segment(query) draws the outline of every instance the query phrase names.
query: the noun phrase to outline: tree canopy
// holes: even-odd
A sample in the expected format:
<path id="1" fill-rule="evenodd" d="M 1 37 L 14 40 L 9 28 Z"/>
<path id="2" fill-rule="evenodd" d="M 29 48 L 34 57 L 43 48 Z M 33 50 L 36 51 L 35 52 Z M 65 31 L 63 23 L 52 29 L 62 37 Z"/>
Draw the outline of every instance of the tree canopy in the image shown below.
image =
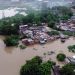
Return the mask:
<path id="1" fill-rule="evenodd" d="M 65 60 L 66 56 L 67 55 L 61 53 L 57 55 L 57 60 L 63 62 Z"/>
<path id="2" fill-rule="evenodd" d="M 20 71 L 20 75 L 51 75 L 51 68 L 53 64 L 51 64 L 53 63 L 49 61 L 45 62 L 42 62 L 42 59 L 38 56 L 35 57 L 30 60 L 26 62 L 27 63 L 22 66 Z"/>
<path id="3" fill-rule="evenodd" d="M 62 67 L 61 71 L 61 75 L 75 75 L 75 64 L 66 64 L 66 65 Z"/>
<path id="4" fill-rule="evenodd" d="M 7 46 L 14 46 L 18 45 L 19 40 L 19 36 L 15 35 L 13 35 L 6 37 L 6 39 L 4 41 L 4 42 L 6 45 Z"/>

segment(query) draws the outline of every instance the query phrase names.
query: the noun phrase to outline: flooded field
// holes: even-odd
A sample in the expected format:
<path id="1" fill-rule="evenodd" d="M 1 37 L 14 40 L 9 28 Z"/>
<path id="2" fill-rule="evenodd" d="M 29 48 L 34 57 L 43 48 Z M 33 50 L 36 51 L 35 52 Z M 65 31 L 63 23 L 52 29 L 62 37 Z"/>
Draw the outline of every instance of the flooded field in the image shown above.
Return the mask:
<path id="1" fill-rule="evenodd" d="M 28 47 L 24 50 L 20 50 L 20 48 L 16 47 L 6 48 L 4 43 L 3 42 L 4 37 L 0 36 L 0 75 L 19 75 L 19 72 L 21 67 L 26 61 L 27 60 L 31 59 L 33 57 L 38 55 L 44 58 L 44 60 L 50 59 L 57 62 L 58 64 L 60 63 L 56 61 L 56 55 L 59 53 L 64 53 L 68 56 L 71 56 L 71 58 L 74 54 L 75 56 L 75 54 L 68 52 L 67 47 L 67 46 L 72 45 L 74 45 L 75 43 L 75 39 L 73 38 L 72 37 L 67 40 L 66 41 L 65 43 L 61 43 L 60 39 L 55 41 L 41 46 L 42 45 L 36 45 L 29 47 Z M 54 51 L 55 53 L 51 55 L 46 55 L 46 58 L 44 54 L 44 53 L 48 53 L 48 51 Z"/>

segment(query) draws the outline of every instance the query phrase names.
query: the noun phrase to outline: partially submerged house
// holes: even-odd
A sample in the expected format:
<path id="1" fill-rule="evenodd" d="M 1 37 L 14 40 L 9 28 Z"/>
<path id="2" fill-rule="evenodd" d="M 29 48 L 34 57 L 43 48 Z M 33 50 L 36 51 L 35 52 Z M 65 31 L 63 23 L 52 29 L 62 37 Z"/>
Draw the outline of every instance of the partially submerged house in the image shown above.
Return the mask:
<path id="1" fill-rule="evenodd" d="M 63 21 L 59 21 L 61 22 L 57 24 L 59 25 L 55 26 L 59 29 L 66 31 L 75 31 L 75 17 L 72 17 L 72 18 L 64 22 Z"/>
<path id="2" fill-rule="evenodd" d="M 26 45 L 33 45 L 34 44 L 34 40 L 33 40 L 30 38 L 26 39 L 22 39 L 22 42 Z"/>
<path id="3" fill-rule="evenodd" d="M 20 31 L 20 35 L 25 38 L 22 39 L 22 41 L 25 45 L 25 43 L 28 44 L 33 44 L 37 43 L 44 44 L 47 42 L 52 41 L 50 40 L 54 41 L 52 40 L 59 38 L 56 36 L 57 37 L 53 36 L 48 35 L 47 31 L 48 33 L 47 27 L 43 25 L 41 26 L 37 26 L 33 25 L 35 26 L 22 25 L 19 27 Z M 25 36 L 27 37 L 24 37 Z M 30 40 L 31 40 L 31 41 L 30 42 Z"/>
<path id="4" fill-rule="evenodd" d="M 73 57 L 67 57 L 68 64 L 69 63 L 75 64 L 75 56 Z"/>

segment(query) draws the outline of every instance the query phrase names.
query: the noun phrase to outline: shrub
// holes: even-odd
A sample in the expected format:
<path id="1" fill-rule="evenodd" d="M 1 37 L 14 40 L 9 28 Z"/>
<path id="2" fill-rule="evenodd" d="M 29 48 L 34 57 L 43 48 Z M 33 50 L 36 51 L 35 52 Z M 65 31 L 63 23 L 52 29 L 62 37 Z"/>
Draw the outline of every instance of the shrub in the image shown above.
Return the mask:
<path id="1" fill-rule="evenodd" d="M 6 45 L 7 46 L 14 46 L 18 45 L 19 37 L 16 35 L 10 35 L 12 36 L 8 36 L 4 41 L 4 42 Z"/>
<path id="2" fill-rule="evenodd" d="M 24 45 L 20 45 L 20 47 L 19 45 L 20 49 L 25 49 L 27 47 Z"/>
<path id="3" fill-rule="evenodd" d="M 50 31 L 52 32 L 47 32 L 49 36 L 50 35 L 59 35 L 59 32 L 57 31 Z"/>
<path id="4" fill-rule="evenodd" d="M 75 34 L 72 33 L 74 32 L 67 31 L 63 31 L 61 32 L 65 35 L 72 36 L 74 36 Z"/>
<path id="5" fill-rule="evenodd" d="M 75 53 L 75 45 L 71 45 L 73 46 L 68 46 L 69 51 Z"/>
<path id="6" fill-rule="evenodd" d="M 65 54 L 61 54 L 61 53 L 57 55 L 57 60 L 63 62 L 65 60 L 66 56 Z"/>

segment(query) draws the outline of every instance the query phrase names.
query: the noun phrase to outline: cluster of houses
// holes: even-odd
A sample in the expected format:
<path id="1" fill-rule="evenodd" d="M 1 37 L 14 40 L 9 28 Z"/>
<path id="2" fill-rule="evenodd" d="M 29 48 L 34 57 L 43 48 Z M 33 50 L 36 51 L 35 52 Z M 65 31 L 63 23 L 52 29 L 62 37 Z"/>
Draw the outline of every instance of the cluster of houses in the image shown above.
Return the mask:
<path id="1" fill-rule="evenodd" d="M 60 30 L 71 31 L 75 31 L 75 16 L 72 16 L 71 19 L 70 19 L 66 21 L 61 21 L 59 22 L 61 23 L 57 24 L 57 28 L 62 29 Z"/>
<path id="2" fill-rule="evenodd" d="M 61 75 L 61 74 L 60 70 L 61 72 L 61 67 L 58 65 L 54 65 L 52 68 L 52 70 L 54 74 L 55 75 Z M 66 57 L 65 61 L 67 65 L 67 63 L 75 64 L 75 56 L 71 57 Z"/>
<path id="3" fill-rule="evenodd" d="M 48 31 L 46 27 L 47 26 L 30 26 L 26 25 L 23 25 L 19 26 L 21 36 L 25 38 L 22 38 L 22 43 L 26 44 L 27 45 L 31 45 L 36 43 L 45 44 L 47 42 L 52 41 L 58 38 L 58 36 L 52 36 L 48 35 L 47 31 L 48 33 Z"/>
<path id="4" fill-rule="evenodd" d="M 47 33 L 48 32 L 47 25 L 48 24 L 44 24 L 40 26 L 35 25 L 31 26 L 25 25 L 21 25 L 19 26 L 20 34 L 23 38 L 24 37 L 23 39 L 22 37 L 22 43 L 26 44 L 27 45 L 31 45 L 36 43 L 45 44 L 47 42 L 52 41 L 60 37 L 60 38 L 64 37 L 62 35 L 56 36 L 52 36 Z M 61 21 L 56 25 L 58 29 L 60 29 L 66 31 L 70 31 L 75 32 L 75 16 L 72 16 L 71 19 L 70 19 L 66 21 Z M 64 41 L 64 39 L 61 40 Z M 60 32 L 60 34 L 61 34 L 61 33 Z"/>
<path id="5" fill-rule="evenodd" d="M 55 39 L 61 38 L 62 43 L 65 39 L 65 35 L 64 37 L 61 33 L 58 34 L 61 34 L 56 36 L 52 35 L 54 36 L 48 34 L 48 32 L 49 32 L 47 28 L 47 24 L 44 24 L 40 26 L 35 25 L 31 26 L 27 25 L 21 25 L 19 26 L 20 34 L 23 38 L 22 39 L 22 43 L 24 43 L 26 45 L 32 45 L 37 43 L 44 44 L 50 41 L 57 40 Z M 58 29 L 60 29 L 66 31 L 70 31 L 75 32 L 75 16 L 72 16 L 71 19 L 70 19 L 66 21 L 61 21 L 56 25 Z"/>

